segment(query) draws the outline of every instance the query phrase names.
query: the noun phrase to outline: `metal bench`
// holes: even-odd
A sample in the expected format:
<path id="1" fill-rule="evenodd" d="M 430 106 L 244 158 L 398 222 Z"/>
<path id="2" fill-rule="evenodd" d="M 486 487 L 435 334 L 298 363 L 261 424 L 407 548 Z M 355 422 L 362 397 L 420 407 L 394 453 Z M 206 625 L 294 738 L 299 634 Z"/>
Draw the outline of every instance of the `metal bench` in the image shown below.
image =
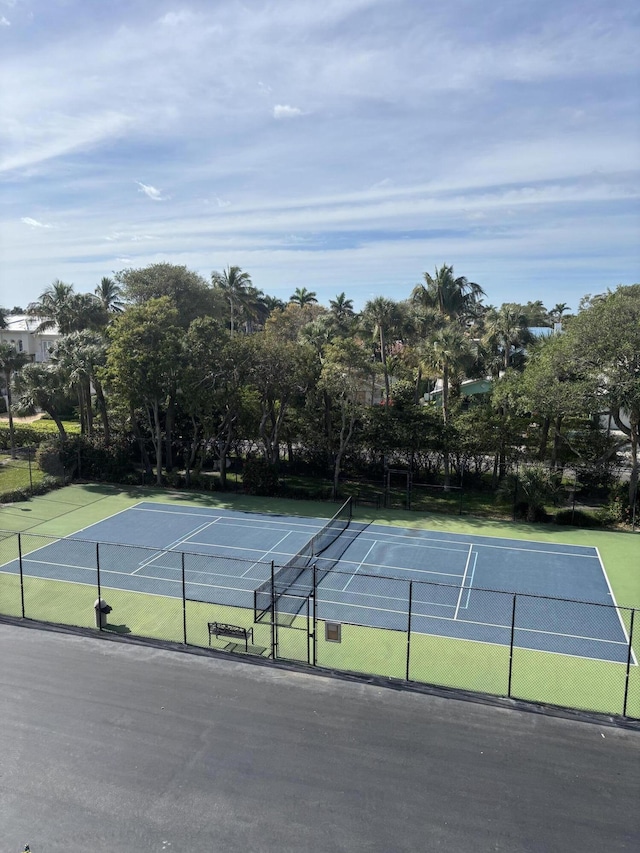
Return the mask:
<path id="1" fill-rule="evenodd" d="M 209 640 L 209 646 L 211 646 L 211 640 L 212 636 L 217 639 L 221 637 L 240 639 L 244 640 L 245 646 L 245 651 L 248 651 L 249 638 L 253 644 L 253 628 L 247 629 L 243 627 L 219 622 L 208 622 Z"/>

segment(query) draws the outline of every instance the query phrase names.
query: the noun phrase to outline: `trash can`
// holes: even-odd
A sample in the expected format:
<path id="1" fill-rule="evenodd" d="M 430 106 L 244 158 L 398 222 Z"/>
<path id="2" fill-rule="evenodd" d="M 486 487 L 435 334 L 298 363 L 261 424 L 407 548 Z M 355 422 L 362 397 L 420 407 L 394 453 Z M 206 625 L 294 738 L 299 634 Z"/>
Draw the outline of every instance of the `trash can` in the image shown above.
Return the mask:
<path id="1" fill-rule="evenodd" d="M 97 628 L 105 628 L 107 625 L 107 615 L 112 611 L 112 607 L 108 605 L 106 601 L 102 598 L 96 600 L 94 604 L 95 618 L 95 623 Z"/>

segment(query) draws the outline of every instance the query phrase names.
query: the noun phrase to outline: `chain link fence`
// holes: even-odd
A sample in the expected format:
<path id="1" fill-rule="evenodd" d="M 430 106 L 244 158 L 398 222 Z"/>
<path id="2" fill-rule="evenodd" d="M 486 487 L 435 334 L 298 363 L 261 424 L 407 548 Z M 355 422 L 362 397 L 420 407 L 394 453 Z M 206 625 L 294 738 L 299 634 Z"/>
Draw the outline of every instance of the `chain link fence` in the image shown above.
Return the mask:
<path id="1" fill-rule="evenodd" d="M 0 615 L 137 636 L 297 662 L 328 669 L 432 685 L 626 717 L 640 720 L 640 669 L 634 645 L 640 633 L 638 610 L 613 605 L 505 592 L 309 567 L 303 580 L 287 590 L 276 582 L 279 570 L 272 562 L 255 562 L 213 554 L 157 549 L 31 534 L 0 532 Z M 211 633 L 210 622 L 246 631 L 245 641 Z M 94 605 L 103 598 L 113 610 L 102 620 Z M 260 608 L 255 605 L 259 588 Z"/>

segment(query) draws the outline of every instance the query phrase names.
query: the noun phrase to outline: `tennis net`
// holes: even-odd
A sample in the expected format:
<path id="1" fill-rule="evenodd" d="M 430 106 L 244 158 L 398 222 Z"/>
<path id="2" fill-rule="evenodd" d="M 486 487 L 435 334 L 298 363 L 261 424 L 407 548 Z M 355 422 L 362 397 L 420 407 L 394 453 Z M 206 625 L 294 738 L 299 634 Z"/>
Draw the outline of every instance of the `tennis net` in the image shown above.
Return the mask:
<path id="1" fill-rule="evenodd" d="M 256 622 L 260 621 L 283 595 L 295 587 L 295 596 L 301 599 L 308 597 L 313 589 L 313 561 L 331 547 L 348 528 L 352 518 L 352 499 L 348 498 L 335 515 L 282 567 L 275 573 L 273 578 L 266 581 L 256 588 L 254 596 L 254 617 Z M 316 582 L 320 579 L 316 577 Z"/>

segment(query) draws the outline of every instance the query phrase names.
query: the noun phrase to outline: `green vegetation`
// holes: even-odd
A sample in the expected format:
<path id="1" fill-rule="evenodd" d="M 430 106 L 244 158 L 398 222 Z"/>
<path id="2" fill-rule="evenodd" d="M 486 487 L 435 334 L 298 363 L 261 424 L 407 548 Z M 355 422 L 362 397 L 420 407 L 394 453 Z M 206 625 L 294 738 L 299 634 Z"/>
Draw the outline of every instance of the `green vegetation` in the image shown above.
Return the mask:
<path id="1" fill-rule="evenodd" d="M 541 521 L 558 513 L 560 523 L 627 525 L 633 520 L 638 490 L 638 425 L 640 421 L 640 285 L 625 286 L 584 300 L 574 316 L 561 304 L 548 311 L 541 302 L 485 305 L 485 290 L 445 265 L 425 275 L 404 300 L 373 297 L 358 314 L 343 291 L 324 308 L 310 290 L 298 286 L 286 306 L 258 291 L 247 272 L 234 265 L 212 274 L 210 282 L 182 266 L 156 264 L 103 279 L 92 294 L 77 294 L 71 285 L 55 280 L 31 309 L 44 329 L 57 325 L 62 334 L 47 363 L 26 363 L 9 349 L 0 354 L 0 367 L 11 393 L 9 413 L 40 409 L 48 418 L 47 474 L 57 471 L 51 455 L 58 453 L 65 476 L 133 485 L 141 483 L 209 490 L 243 487 L 249 492 L 331 498 L 351 494 L 392 507 L 409 506 L 420 512 L 439 510 Z M 0 430 L 0 447 L 9 451 L 44 439 L 42 423 Z M 535 339 L 530 326 L 555 322 L 561 317 L 564 332 Z M 67 414 L 76 411 L 79 420 L 71 427 Z M 601 422 L 600 412 L 610 412 L 610 423 Z"/>

